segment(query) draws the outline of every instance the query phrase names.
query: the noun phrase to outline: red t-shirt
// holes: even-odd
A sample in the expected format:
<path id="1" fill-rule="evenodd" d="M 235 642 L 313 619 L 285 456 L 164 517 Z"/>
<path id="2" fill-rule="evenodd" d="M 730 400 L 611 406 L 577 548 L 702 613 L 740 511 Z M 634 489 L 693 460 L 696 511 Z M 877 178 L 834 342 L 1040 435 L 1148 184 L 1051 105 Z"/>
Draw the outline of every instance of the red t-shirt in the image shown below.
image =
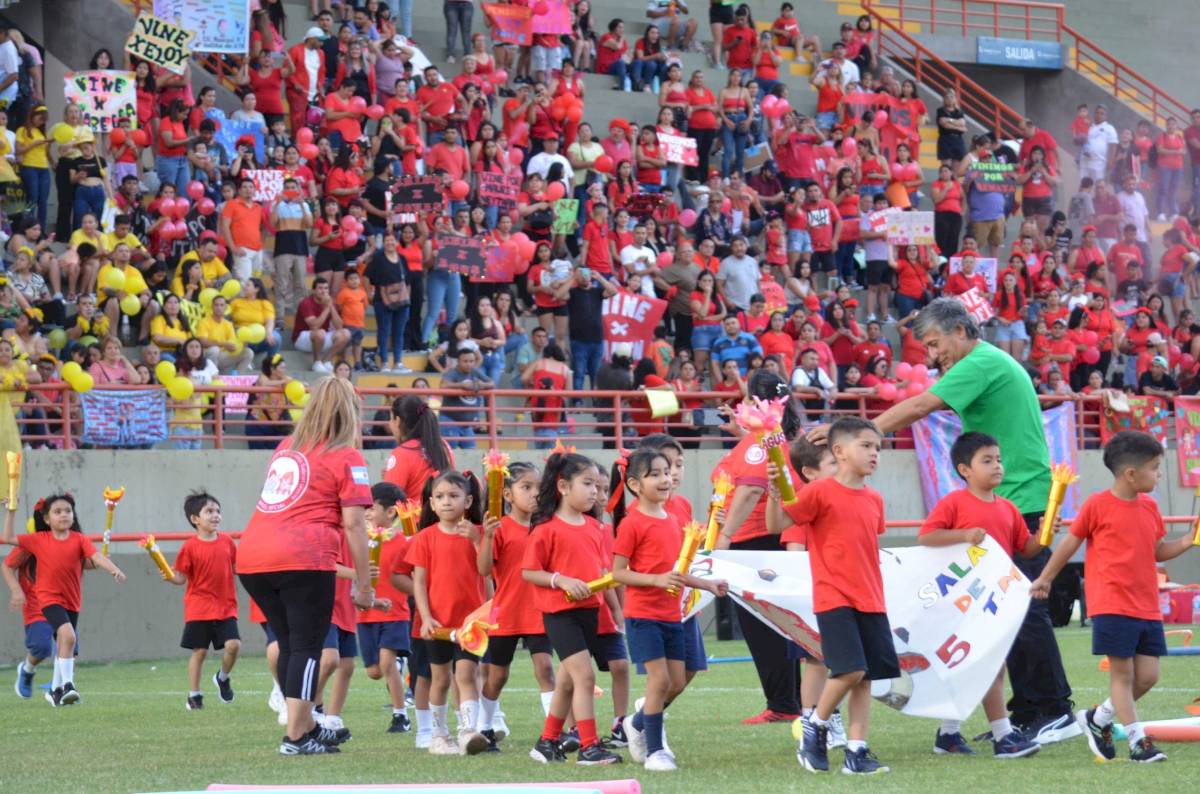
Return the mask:
<path id="1" fill-rule="evenodd" d="M 753 69 L 753 50 L 757 34 L 756 30 L 749 26 L 741 27 L 735 25 L 725 27 L 722 42 L 722 49 L 727 52 L 726 65 L 728 69 Z"/>
<path id="2" fill-rule="evenodd" d="M 594 526 L 594 532 L 601 549 L 601 561 L 606 571 L 611 570 L 614 556 L 615 533 L 611 524 L 598 522 Z M 603 636 L 617 633 L 618 630 L 606 597 L 602 592 L 599 596 L 598 625 L 597 634 Z"/>
<path id="3" fill-rule="evenodd" d="M 838 209 L 829 199 L 821 199 L 815 204 L 811 204 L 806 201 L 803 206 L 806 213 L 807 225 L 813 250 L 817 252 L 831 251 L 833 247 L 833 228 L 841 219 Z"/>
<path id="4" fill-rule="evenodd" d="M 178 157 L 185 156 L 187 151 L 186 143 L 176 146 L 167 146 L 162 133 L 169 130 L 174 141 L 185 140 L 187 136 L 184 122 L 176 122 L 164 119 L 160 121 L 157 155 L 161 156 Z"/>
<path id="5" fill-rule="evenodd" d="M 311 295 L 302 299 L 297 307 L 292 336 L 293 343 L 297 340 L 302 332 L 310 330 L 306 319 L 319 317 L 325 310 Z M 331 319 L 327 318 L 321 329 L 328 330 L 331 324 Z"/>
<path id="6" fill-rule="evenodd" d="M 1052 362 L 1058 367 L 1062 374 L 1064 381 L 1069 381 L 1070 372 L 1074 358 L 1077 353 L 1077 343 L 1068 336 L 1065 336 L 1060 339 L 1049 338 L 1047 345 L 1047 352 L 1052 355 L 1070 355 L 1073 359 L 1066 361 L 1058 361 Z"/>
<path id="7" fill-rule="evenodd" d="M 600 37 L 596 45 L 595 70 L 597 74 L 608 74 L 610 66 L 621 58 L 628 50 L 628 43 L 623 39 L 619 41 L 620 46 L 616 49 L 605 46 L 607 43 L 616 41 L 616 35 L 610 32 L 605 32 Z"/>
<path id="8" fill-rule="evenodd" d="M 602 526 L 594 519 L 585 515 L 583 524 L 573 526 L 556 516 L 534 528 L 527 542 L 521 566 L 523 570 L 540 570 L 558 573 L 587 582 L 598 578 L 611 568 L 600 538 Z M 601 605 L 601 594 L 596 594 L 582 601 L 568 602 L 560 588 L 535 587 L 535 606 L 541 613 L 553 613 L 582 608 L 595 608 Z"/>
<path id="9" fill-rule="evenodd" d="M 184 597 L 184 622 L 236 618 L 238 610 L 235 585 L 235 568 L 238 548 L 228 535 L 218 534 L 213 541 L 205 541 L 197 537 L 189 538 L 180 548 L 175 559 L 174 568 L 187 579 Z"/>
<path id="10" fill-rule="evenodd" d="M 819 613 L 847 606 L 860 612 L 886 613 L 877 537 L 885 532 L 883 499 L 878 492 L 866 486 L 860 489 L 847 488 L 832 477 L 808 484 L 798 492 L 796 502 L 784 508 L 795 524 L 808 526 L 807 543 L 813 581 L 814 612 Z"/>
<path id="11" fill-rule="evenodd" d="M 361 176 L 352 169 L 333 168 L 327 175 L 324 188 L 326 195 L 334 195 L 331 191 L 358 188 L 364 184 Z M 354 193 L 334 196 L 339 204 L 344 210 L 348 209 L 351 201 L 358 197 Z M 335 247 L 330 244 L 323 247 Z M 342 242 L 339 237 L 338 243 Z"/>
<path id="12" fill-rule="evenodd" d="M 892 352 L 890 347 L 882 341 L 876 342 L 864 341 L 853 346 L 852 351 L 853 360 L 865 373 L 867 364 L 873 359 L 882 357 L 891 363 L 892 359 Z"/>
<path id="13" fill-rule="evenodd" d="M 352 593 L 352 583 L 350 579 L 338 577 L 335 581 L 335 593 L 331 621 L 332 625 L 343 631 L 350 632 L 356 632 L 356 608 L 353 602 Z M 341 545 L 339 551 L 338 564 L 349 567 L 352 563 L 348 544 L 343 533 Z"/>
<path id="14" fill-rule="evenodd" d="M 978 288 L 982 294 L 987 294 L 989 290 L 987 279 L 983 274 L 976 272 L 969 276 L 961 270 L 950 275 L 947 279 L 942 293 L 947 296 L 954 296 L 966 293 L 973 288 Z"/>
<path id="15" fill-rule="evenodd" d="M 430 463 L 421 448 L 421 442 L 417 439 L 408 439 L 392 450 L 384 469 L 383 480 L 399 486 L 403 489 L 406 499 L 421 500 L 426 482 L 439 473 Z M 450 469 L 455 467 L 453 454 L 446 446 Z"/>
<path id="16" fill-rule="evenodd" d="M 996 494 L 992 502 L 983 501 L 965 487 L 949 494 L 938 502 L 919 530 L 919 535 L 925 535 L 939 529 L 961 530 L 983 528 L 1004 550 L 1013 559 L 1026 544 L 1030 535 L 1021 513 L 1012 502 Z"/>
<path id="17" fill-rule="evenodd" d="M 901 360 L 912 365 L 925 364 L 928 358 L 928 352 L 925 346 L 908 327 L 900 328 L 901 348 Z"/>
<path id="18" fill-rule="evenodd" d="M 1090 615 L 1120 615 L 1145 620 L 1162 621 L 1162 613 L 1159 606 L 1156 549 L 1166 532 L 1158 506 L 1151 496 L 1142 493 L 1134 500 L 1119 499 L 1108 490 L 1089 495 L 1070 528 L 1071 535 L 1087 540 L 1085 559 L 1085 594 Z"/>
<path id="19" fill-rule="evenodd" d="M 460 96 L 459 91 L 450 83 L 442 82 L 435 86 L 424 85 L 416 91 L 416 99 L 424 108 L 424 112 L 437 117 L 444 117 L 453 112 L 457 101 Z M 446 125 L 435 121 L 426 121 L 427 129 L 444 130 Z"/>
<path id="20" fill-rule="evenodd" d="M 352 143 L 358 140 L 362 135 L 362 127 L 359 119 L 355 114 L 327 123 L 328 131 L 338 131 L 346 143 Z M 324 106 L 326 111 L 342 113 L 351 111 L 350 100 L 343 100 L 335 91 L 326 96 Z"/>
<path id="21" fill-rule="evenodd" d="M 27 552 L 36 559 L 35 590 L 40 608 L 56 605 L 73 612 L 80 611 L 82 602 L 81 581 L 84 561 L 96 553 L 95 547 L 87 537 L 78 532 L 69 532 L 63 540 L 56 539 L 51 531 L 41 531 L 30 534 L 18 535 L 17 547 Z"/>
<path id="22" fill-rule="evenodd" d="M 677 518 L 668 512 L 665 517 L 655 518 L 635 509 L 630 511 L 618 527 L 613 552 L 628 559 L 628 568 L 639 573 L 655 575 L 672 571 L 677 560 L 683 536 Z M 625 617 L 670 622 L 680 622 L 682 590 L 674 595 L 659 587 L 641 587 L 629 585 L 625 588 Z"/>
<path id="23" fill-rule="evenodd" d="M 443 531 L 437 523 L 422 529 L 409 543 L 405 553 L 405 561 L 414 568 L 424 568 L 428 574 L 426 583 L 430 613 L 443 626 L 457 629 L 473 611 L 486 601 L 483 578 L 477 572 L 475 546 L 468 538 Z"/>
<path id="24" fill-rule="evenodd" d="M 27 564 L 30 559 L 30 554 L 22 549 L 14 547 L 5 559 L 4 564 L 17 571 L 18 584 L 25 597 L 25 601 L 23 609 L 23 624 L 27 626 L 33 623 L 45 620 L 36 593 L 36 583 L 30 576 L 31 566 Z"/>
<path id="25" fill-rule="evenodd" d="M 715 481 L 720 471 L 724 471 L 734 482 L 735 486 L 762 488 L 765 492 L 730 540 L 735 543 L 751 540 L 769 534 L 766 528 L 765 514 L 767 498 L 766 493 L 768 482 L 766 472 L 767 454 L 757 443 L 756 434 L 748 434 L 719 462 L 712 474 L 712 480 Z"/>
<path id="26" fill-rule="evenodd" d="M 405 554 L 408 541 L 399 528 L 392 528 L 393 536 L 384 542 L 380 554 L 380 573 L 375 592 L 377 599 L 391 599 L 392 609 L 386 612 L 376 609 L 372 609 L 357 611 L 357 623 L 379 623 L 411 620 L 411 614 L 407 595 L 392 584 L 391 574 L 397 571 L 397 565 Z"/>
<path id="27" fill-rule="evenodd" d="M 430 148 L 425 157 L 427 172 L 432 173 L 439 169 L 445 170 L 456 180 L 460 180 L 468 173 L 470 166 L 467 151 L 464 147 L 457 145 L 452 149 L 444 143 L 439 143 Z"/>
<path id="28" fill-rule="evenodd" d="M 498 628 L 490 633 L 494 636 L 542 635 L 545 631 L 540 611 L 536 607 L 537 588 L 523 579 L 522 573 L 524 556 L 531 534 L 529 527 L 522 525 L 510 516 L 504 516 L 493 540 L 493 576 L 496 584 L 493 607 L 497 615 Z"/>
<path id="29" fill-rule="evenodd" d="M 271 459 L 256 509 L 245 529 L 238 550 L 237 573 L 252 573 L 300 570 L 334 571 L 339 558 L 343 534 L 342 508 L 372 505 L 369 471 L 360 451 L 352 448 L 330 450 L 314 449 L 304 453 L 290 449 L 290 437 L 280 443 Z"/>
<path id="30" fill-rule="evenodd" d="M 1175 274 L 1182 272 L 1186 264 L 1184 257 L 1190 250 L 1182 244 L 1178 244 L 1173 246 L 1164 253 L 1162 257 L 1160 271 L 1162 275 Z"/>
<path id="31" fill-rule="evenodd" d="M 962 193 L 961 188 L 958 182 L 953 180 L 947 183 L 937 179 L 933 184 L 933 187 L 946 190 L 945 196 L 940 202 L 936 203 L 934 209 L 939 212 L 947 212 L 961 214 L 962 210 L 962 203 L 961 205 Z"/>
<path id="32" fill-rule="evenodd" d="M 587 260 L 587 267 L 603 275 L 610 275 L 613 271 L 612 258 L 610 245 L 615 238 L 612 230 L 606 225 L 602 226 L 592 221 L 588 221 L 584 228 L 583 239 L 588 243 Z"/>
<path id="33" fill-rule="evenodd" d="M 1140 266 L 1145 264 L 1142 253 L 1136 244 L 1130 244 L 1120 241 L 1111 246 L 1108 253 L 1108 260 L 1112 267 L 1113 276 L 1117 282 L 1126 281 L 1128 264 L 1132 261 L 1136 261 Z"/>
<path id="34" fill-rule="evenodd" d="M 794 340 L 787 332 L 766 331 L 760 337 L 760 343 L 762 347 L 764 356 L 777 354 L 781 356 L 785 364 L 789 365 L 795 360 L 796 345 Z"/>

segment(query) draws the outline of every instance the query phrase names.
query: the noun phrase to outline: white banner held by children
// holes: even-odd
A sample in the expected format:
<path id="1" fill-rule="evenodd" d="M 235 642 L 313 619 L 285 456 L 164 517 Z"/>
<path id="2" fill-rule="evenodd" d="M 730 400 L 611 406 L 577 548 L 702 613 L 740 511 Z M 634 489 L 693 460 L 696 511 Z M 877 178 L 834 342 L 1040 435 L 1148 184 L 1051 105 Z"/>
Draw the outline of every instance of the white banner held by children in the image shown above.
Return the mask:
<path id="1" fill-rule="evenodd" d="M 136 57 L 162 67 L 176 74 L 183 74 L 191 54 L 191 44 L 195 36 L 196 32 L 143 12 L 137 18 L 125 46 L 125 52 Z"/>
<path id="2" fill-rule="evenodd" d="M 137 101 L 135 76 L 133 72 L 110 70 L 95 70 L 91 71 L 69 72 L 64 76 L 64 95 L 67 103 L 79 105 L 90 129 L 95 133 L 108 133 L 117 128 L 120 119 L 129 119 L 131 129 L 137 128 Z"/>
<path id="3" fill-rule="evenodd" d="M 257 202 L 273 202 L 283 189 L 285 177 L 284 172 L 279 170 L 252 169 L 243 172 L 245 176 L 253 180 L 255 189 L 253 200 Z"/>
<path id="4" fill-rule="evenodd" d="M 658 138 L 666 160 L 668 164 L 680 164 L 690 166 L 697 166 L 699 162 L 696 140 L 689 137 L 659 132 Z"/>
<path id="5" fill-rule="evenodd" d="M 902 674 L 900 678 L 873 682 L 872 695 L 909 716 L 962 720 L 971 714 L 998 673 L 1024 619 L 1029 603 L 1029 582 L 990 536 L 982 544 L 884 549 L 879 553 L 887 610 Z M 772 628 L 821 659 L 820 637 L 812 607 L 812 578 L 807 552 L 720 551 L 697 557 L 690 572 L 699 578 L 727 580 L 731 597 Z M 689 615 L 699 611 L 712 597 L 703 591 L 700 598 L 688 599 Z"/>
<path id="6" fill-rule="evenodd" d="M 987 258 L 976 258 L 974 272 L 984 276 L 988 284 L 988 290 L 990 294 L 996 294 L 998 286 L 998 259 L 989 257 Z M 962 271 L 962 256 L 953 256 L 949 258 L 947 276 Z"/>

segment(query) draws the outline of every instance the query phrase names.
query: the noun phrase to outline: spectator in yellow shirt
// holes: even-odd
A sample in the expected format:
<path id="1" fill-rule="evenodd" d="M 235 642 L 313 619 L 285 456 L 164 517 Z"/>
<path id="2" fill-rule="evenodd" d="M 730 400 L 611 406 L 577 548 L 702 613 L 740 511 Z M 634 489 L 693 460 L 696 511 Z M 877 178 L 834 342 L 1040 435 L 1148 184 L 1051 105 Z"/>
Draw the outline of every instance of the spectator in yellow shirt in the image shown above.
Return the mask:
<path id="1" fill-rule="evenodd" d="M 218 236 L 212 231 L 206 231 L 201 234 L 197 249 L 186 253 L 180 259 L 176 280 L 182 281 L 182 276 L 187 264 L 192 261 L 199 261 L 201 265 L 201 276 L 204 287 L 218 288 L 231 277 L 230 272 L 223 261 L 219 258 L 217 248 L 219 240 Z"/>
<path id="2" fill-rule="evenodd" d="M 267 291 L 261 279 L 254 276 L 244 281 L 240 295 L 230 303 L 231 319 L 236 330 L 252 324 L 261 324 L 266 331 L 266 338 L 261 342 L 249 346 L 254 353 L 265 353 L 270 358 L 279 350 L 281 339 L 275 325 L 276 321 L 275 307 L 272 301 L 267 298 Z"/>
<path id="3" fill-rule="evenodd" d="M 218 295 L 213 300 L 211 306 L 211 314 L 200 321 L 196 330 L 196 336 L 204 346 L 206 356 L 215 363 L 221 372 L 248 370 L 252 365 L 254 352 L 238 340 L 233 324 L 226 318 L 228 303 L 223 296 Z"/>
<path id="4" fill-rule="evenodd" d="M 163 301 L 161 313 L 152 320 L 150 328 L 150 341 L 172 361 L 180 345 L 187 341 L 192 335 L 188 320 L 181 310 L 181 302 L 179 296 L 169 292 Z"/>
<path id="5" fill-rule="evenodd" d="M 125 243 L 131 248 L 131 262 L 137 263 L 152 258 L 142 242 L 132 231 L 132 218 L 127 214 L 118 214 L 113 219 L 114 231 L 103 234 L 103 251 L 113 251 L 118 243 Z"/>
<path id="6" fill-rule="evenodd" d="M 107 337 L 110 331 L 110 324 L 107 316 L 98 311 L 95 297 L 89 294 L 82 294 L 78 300 L 78 311 L 74 325 L 66 330 L 70 340 L 79 340 L 84 337 L 92 337 L 97 340 Z"/>

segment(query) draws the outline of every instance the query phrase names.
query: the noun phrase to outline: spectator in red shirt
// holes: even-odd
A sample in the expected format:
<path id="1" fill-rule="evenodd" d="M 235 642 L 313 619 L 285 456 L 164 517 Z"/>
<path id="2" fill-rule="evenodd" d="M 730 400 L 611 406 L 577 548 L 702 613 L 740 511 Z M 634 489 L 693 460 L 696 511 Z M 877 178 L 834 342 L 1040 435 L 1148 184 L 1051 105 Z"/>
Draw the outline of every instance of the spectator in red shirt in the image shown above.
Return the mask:
<path id="1" fill-rule="evenodd" d="M 757 33 L 749 24 L 749 11 L 744 8 L 739 8 L 733 26 L 725 28 L 722 35 L 718 57 L 718 62 L 731 71 L 738 70 L 742 72 L 743 84 L 748 83 L 753 77 L 753 54 Z"/>
<path id="2" fill-rule="evenodd" d="M 977 253 L 972 250 L 962 251 L 961 258 L 961 270 L 950 275 L 947 279 L 942 293 L 947 296 L 955 296 L 963 294 L 976 287 L 984 298 L 991 298 L 986 276 L 975 272 Z"/>
<path id="3" fill-rule="evenodd" d="M 1025 309 L 1026 301 L 1024 293 L 1019 285 L 1016 272 L 1007 269 L 1002 276 L 1001 283 L 994 300 L 997 322 L 996 345 L 1019 361 L 1023 360 L 1024 349 L 1028 338 L 1028 334 L 1025 323 Z"/>
<path id="4" fill-rule="evenodd" d="M 1175 217 L 1179 211 L 1179 193 L 1183 170 L 1186 145 L 1183 133 L 1179 131 L 1177 118 L 1169 117 L 1166 121 L 1165 131 L 1158 136 L 1155 142 L 1157 153 L 1157 197 L 1158 221 L 1164 222 Z"/>
<path id="5" fill-rule="evenodd" d="M 451 84 L 443 82 L 437 68 L 431 65 L 424 70 L 425 84 L 417 90 L 416 99 L 421 109 L 421 120 L 425 122 L 427 133 L 427 145 L 431 146 L 441 141 L 447 128 L 451 125 L 452 117 L 461 93 Z"/>
<path id="6" fill-rule="evenodd" d="M 470 172 L 470 165 L 467 150 L 459 145 L 458 130 L 452 127 L 445 130 L 442 141 L 431 146 L 425 158 L 426 172 L 433 173 L 440 170 L 448 173 L 453 180 L 461 180 Z"/>
<path id="7" fill-rule="evenodd" d="M 868 371 L 867 365 L 874 358 L 884 358 L 890 365 L 893 357 L 892 350 L 882 336 L 882 327 L 879 321 L 872 320 L 867 323 L 866 332 L 867 336 L 864 340 L 854 345 L 852 350 L 853 360 L 864 372 Z"/>
<path id="8" fill-rule="evenodd" d="M 317 373 L 332 374 L 333 370 L 332 360 L 342 352 L 351 340 L 351 332 L 345 328 L 331 295 L 328 280 L 318 275 L 313 282 L 312 293 L 301 301 L 297 309 L 292 336 L 295 349 L 312 354 L 313 358 L 312 370 Z"/>
<path id="9" fill-rule="evenodd" d="M 579 257 L 586 267 L 605 276 L 610 276 L 613 272 L 613 263 L 619 260 L 616 244 L 616 236 L 608 222 L 608 206 L 601 204 L 593 205 L 591 218 L 584 227 Z"/>
<path id="10" fill-rule="evenodd" d="M 337 151 L 345 144 L 354 143 L 362 137 L 362 128 L 359 118 L 360 114 L 352 109 L 351 104 L 356 85 L 348 79 L 340 84 L 335 92 L 325 98 L 325 117 L 327 134 L 332 148 Z"/>

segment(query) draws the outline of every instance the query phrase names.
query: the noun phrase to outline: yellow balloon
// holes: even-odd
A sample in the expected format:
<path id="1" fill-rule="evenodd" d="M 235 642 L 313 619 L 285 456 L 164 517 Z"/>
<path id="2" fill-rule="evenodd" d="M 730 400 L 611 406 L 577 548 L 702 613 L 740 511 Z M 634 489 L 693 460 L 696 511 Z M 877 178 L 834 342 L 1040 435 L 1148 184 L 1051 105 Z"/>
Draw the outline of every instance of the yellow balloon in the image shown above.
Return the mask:
<path id="1" fill-rule="evenodd" d="M 138 296 L 133 294 L 127 294 L 120 302 L 120 306 L 121 310 L 124 314 L 132 316 L 141 311 L 141 302 Z"/>
<path id="2" fill-rule="evenodd" d="M 84 372 L 80 364 L 74 361 L 69 361 L 62 366 L 61 371 L 61 376 L 66 382 L 71 383 L 73 379 Z"/>
<path id="3" fill-rule="evenodd" d="M 231 300 L 241 292 L 241 283 L 235 279 L 230 279 L 223 284 L 220 290 L 220 294 L 228 300 Z"/>
<path id="4" fill-rule="evenodd" d="M 310 400 L 312 395 L 309 393 L 305 393 L 302 398 L 297 404 L 302 408 L 306 407 Z"/>
<path id="5" fill-rule="evenodd" d="M 236 329 L 236 335 L 238 340 L 247 344 L 254 344 L 251 340 L 252 335 L 250 326 L 243 326 Z"/>
<path id="6" fill-rule="evenodd" d="M 301 404 L 301 400 L 306 396 L 306 391 L 303 383 L 297 380 L 290 380 L 285 386 L 284 391 L 287 398 L 292 404 Z"/>
<path id="7" fill-rule="evenodd" d="M 123 291 L 126 287 L 126 278 L 124 272 L 115 268 L 110 268 L 105 274 L 103 286 L 107 289 L 113 291 Z"/>
<path id="8" fill-rule="evenodd" d="M 295 408 L 289 408 L 288 411 L 289 415 L 293 422 L 298 422 L 303 415 L 303 409 Z"/>
<path id="9" fill-rule="evenodd" d="M 140 273 L 134 273 L 126 278 L 126 283 L 124 290 L 129 293 L 138 294 L 147 290 L 148 286 Z"/>
<path id="10" fill-rule="evenodd" d="M 61 145 L 68 145 L 75 139 L 75 130 L 69 125 L 63 122 L 59 122 L 52 127 L 51 134 L 55 142 Z"/>
<path id="11" fill-rule="evenodd" d="M 206 312 L 211 311 L 211 305 L 214 298 L 220 293 L 215 289 L 210 287 L 202 290 L 199 294 L 199 301 Z"/>
<path id="12" fill-rule="evenodd" d="M 81 372 L 68 382 L 75 391 L 79 393 L 84 393 L 90 391 L 94 386 L 94 379 L 89 373 Z"/>
<path id="13" fill-rule="evenodd" d="M 176 376 L 167 385 L 167 390 L 173 400 L 180 401 L 189 399 L 194 394 L 194 384 L 189 378 L 182 376 Z"/>
<path id="14" fill-rule="evenodd" d="M 176 377 L 176 368 L 172 362 L 163 360 L 155 366 L 155 374 L 159 383 L 166 385 Z"/>
<path id="15" fill-rule="evenodd" d="M 253 323 L 245 327 L 249 333 L 249 337 L 246 341 L 250 344 L 258 344 L 262 342 L 266 339 L 267 333 L 266 329 L 261 323 Z"/>

